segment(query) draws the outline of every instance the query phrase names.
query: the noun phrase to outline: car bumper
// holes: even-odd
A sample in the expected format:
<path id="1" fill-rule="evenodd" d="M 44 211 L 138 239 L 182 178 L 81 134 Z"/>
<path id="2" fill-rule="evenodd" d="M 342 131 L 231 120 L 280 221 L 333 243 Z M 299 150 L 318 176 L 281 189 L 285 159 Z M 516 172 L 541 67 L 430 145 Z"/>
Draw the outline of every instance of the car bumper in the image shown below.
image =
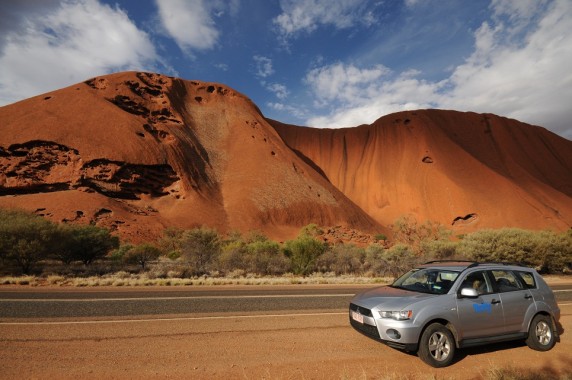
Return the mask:
<path id="1" fill-rule="evenodd" d="M 419 327 L 413 325 L 410 320 L 404 321 L 399 321 L 391 319 L 374 318 L 371 311 L 355 305 L 350 305 L 349 320 L 352 327 L 361 333 L 371 338 L 394 348 L 410 352 L 416 352 L 418 349 L 418 336 Z M 355 317 L 355 313 L 359 314 L 357 321 Z"/>

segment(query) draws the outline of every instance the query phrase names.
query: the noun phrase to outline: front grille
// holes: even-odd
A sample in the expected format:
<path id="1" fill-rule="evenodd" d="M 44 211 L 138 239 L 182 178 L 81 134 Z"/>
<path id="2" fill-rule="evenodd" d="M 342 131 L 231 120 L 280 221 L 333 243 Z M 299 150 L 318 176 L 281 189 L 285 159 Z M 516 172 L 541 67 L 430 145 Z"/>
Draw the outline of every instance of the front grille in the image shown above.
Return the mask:
<path id="1" fill-rule="evenodd" d="M 356 321 L 354 321 L 350 316 L 350 323 L 352 327 L 361 333 L 369 337 L 374 339 L 379 340 L 381 339 L 378 331 L 376 327 L 366 324 L 362 324 Z"/>
<path id="2" fill-rule="evenodd" d="M 350 303 L 350 310 L 360 313 L 362 315 L 369 317 L 373 317 L 372 313 L 370 309 L 364 308 L 352 303 Z"/>

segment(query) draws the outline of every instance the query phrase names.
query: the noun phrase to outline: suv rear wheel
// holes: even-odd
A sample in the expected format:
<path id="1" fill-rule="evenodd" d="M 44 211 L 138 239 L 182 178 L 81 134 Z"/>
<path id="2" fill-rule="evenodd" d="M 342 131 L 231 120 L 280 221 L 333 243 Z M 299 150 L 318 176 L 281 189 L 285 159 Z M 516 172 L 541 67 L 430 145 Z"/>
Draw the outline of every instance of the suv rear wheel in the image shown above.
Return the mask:
<path id="1" fill-rule="evenodd" d="M 452 363 L 455 352 L 455 342 L 451 331 L 446 327 L 438 323 L 433 323 L 426 328 L 421 337 L 419 346 L 418 355 L 424 362 L 436 368 L 448 366 Z"/>
<path id="2" fill-rule="evenodd" d="M 554 332 L 552 328 L 552 321 L 550 317 L 543 315 L 537 315 L 532 321 L 529 330 L 528 337 L 526 340 L 526 344 L 531 348 L 538 351 L 547 351 L 551 349 L 555 344 L 555 337 Z"/>

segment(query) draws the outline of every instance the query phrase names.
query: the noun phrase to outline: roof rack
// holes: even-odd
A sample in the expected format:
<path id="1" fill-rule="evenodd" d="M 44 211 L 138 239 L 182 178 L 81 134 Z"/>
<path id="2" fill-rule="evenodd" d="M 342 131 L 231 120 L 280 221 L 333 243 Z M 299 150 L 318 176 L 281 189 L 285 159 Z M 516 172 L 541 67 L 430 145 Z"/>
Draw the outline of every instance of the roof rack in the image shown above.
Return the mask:
<path id="1" fill-rule="evenodd" d="M 521 262 L 474 262 L 467 268 L 470 268 L 482 265 L 493 265 L 516 266 L 527 267 L 527 265 Z"/>
<path id="2" fill-rule="evenodd" d="M 426 262 L 422 265 L 428 264 L 443 263 L 450 263 L 454 262 L 465 263 L 470 263 L 475 264 L 476 262 L 472 260 L 434 260 Z"/>
<path id="3" fill-rule="evenodd" d="M 503 265 L 508 266 L 510 265 L 515 266 L 528 267 L 527 265 L 521 262 L 493 262 L 491 261 L 479 262 L 472 260 L 434 260 L 423 263 L 423 265 L 431 264 L 444 263 L 470 263 L 466 268 L 471 268 L 483 265 Z"/>

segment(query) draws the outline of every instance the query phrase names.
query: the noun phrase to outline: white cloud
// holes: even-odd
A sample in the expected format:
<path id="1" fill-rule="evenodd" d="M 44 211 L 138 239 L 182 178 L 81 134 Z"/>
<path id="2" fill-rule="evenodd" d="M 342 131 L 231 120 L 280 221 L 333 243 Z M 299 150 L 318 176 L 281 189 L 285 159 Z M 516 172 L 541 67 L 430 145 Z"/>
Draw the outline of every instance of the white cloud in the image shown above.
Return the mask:
<path id="1" fill-rule="evenodd" d="M 572 108 L 569 103 L 572 98 L 572 75 L 570 69 L 572 57 L 572 2 L 564 0 L 537 4 L 535 15 L 518 6 L 519 2 L 495 0 L 491 5 L 494 17 L 490 22 L 483 23 L 475 33 L 475 45 L 473 53 L 460 65 L 454 68 L 449 78 L 439 82 L 432 82 L 421 79 L 422 73 L 414 71 L 396 75 L 379 66 L 359 69 L 353 65 L 336 64 L 314 69 L 308 72 L 305 79 L 318 98 L 329 102 L 329 113 L 307 120 L 308 125 L 322 127 L 347 127 L 372 122 L 379 117 L 390 112 L 418 108 L 441 108 L 480 112 L 489 112 L 544 126 L 567 138 L 572 140 Z"/>
<path id="2" fill-rule="evenodd" d="M 442 85 L 441 83 L 433 83 L 415 78 L 420 73 L 413 71 L 405 72 L 395 78 L 390 78 L 383 76 L 390 73 L 385 67 L 375 67 L 371 69 L 359 69 L 352 65 L 347 66 L 336 64 L 331 66 L 320 69 L 317 78 L 321 78 L 317 85 L 314 81 L 315 77 L 306 80 L 310 83 L 314 83 L 313 88 L 319 98 L 326 96 L 330 101 L 329 105 L 335 110 L 329 115 L 310 118 L 307 122 L 309 126 L 324 128 L 339 128 L 371 123 L 382 115 L 399 111 L 433 107 L 440 97 L 438 92 Z M 327 77 L 336 83 L 331 86 L 327 86 Z M 338 80 L 332 79 L 338 74 Z M 325 86 L 320 88 L 320 84 Z"/>
<path id="3" fill-rule="evenodd" d="M 67 0 L 55 5 L 41 14 L 33 13 L 28 15 L 24 28 L 8 31 L 3 36 L 3 49 L 0 56 L 0 104 L 6 104 L 81 81 L 93 76 L 120 70 L 139 70 L 156 63 L 158 59 L 155 50 L 146 33 L 138 29 L 135 25 L 121 9 L 103 5 L 95 0 Z"/>
<path id="4" fill-rule="evenodd" d="M 167 32 L 176 42 L 181 49 L 189 54 L 192 49 L 204 50 L 213 48 L 216 44 L 220 34 L 211 16 L 211 12 L 221 15 L 222 10 L 218 9 L 218 2 L 211 3 L 200 0 L 156 0 L 159 11 L 159 16 L 162 23 Z M 231 12 L 236 3 L 237 2 L 231 2 Z"/>
<path id="5" fill-rule="evenodd" d="M 267 89 L 269 91 L 273 93 L 278 99 L 283 100 L 287 98 L 289 94 L 289 92 L 287 88 L 284 84 L 269 82 L 268 83 L 266 79 L 275 73 L 273 68 L 273 64 L 271 59 L 265 56 L 255 55 L 253 58 L 255 62 L 255 73 L 256 77 L 258 77 L 260 85 Z"/>
<path id="6" fill-rule="evenodd" d="M 266 86 L 268 90 L 274 93 L 277 98 L 283 100 L 288 97 L 289 93 L 289 92 L 286 86 L 282 84 L 276 83 L 271 83 Z"/>
<path id="7" fill-rule="evenodd" d="M 274 71 L 271 59 L 263 56 L 255 55 L 253 58 L 255 62 L 256 67 L 256 71 L 255 75 L 261 78 L 265 78 L 275 73 L 274 72 Z"/>
<path id="8" fill-rule="evenodd" d="M 383 75 L 389 73 L 389 70 L 381 65 L 377 65 L 370 69 L 361 69 L 353 65 L 345 65 L 341 63 L 338 63 L 316 68 L 309 71 L 305 77 L 305 81 L 310 84 L 318 98 L 324 100 L 341 100 L 347 102 L 348 104 L 359 103 L 359 99 L 365 94 L 375 91 L 377 83 Z"/>
<path id="9" fill-rule="evenodd" d="M 443 101 L 443 105 L 457 109 L 496 113 L 530 123 L 543 125 L 568 138 L 572 138 L 570 98 L 572 100 L 572 75 L 570 69 L 572 58 L 572 2 L 563 0 L 552 2 L 536 21 L 529 22 L 526 31 L 518 41 L 506 38 L 507 34 L 513 35 L 515 25 L 523 31 L 522 20 L 535 20 L 526 12 L 523 17 L 498 21 L 493 29 L 485 23 L 476 33 L 476 49 L 472 56 L 456 69 L 450 79 L 452 89 Z M 501 8 L 503 12 L 511 2 L 497 1 L 492 4 Z"/>
<path id="10" fill-rule="evenodd" d="M 321 25 L 331 25 L 338 29 L 345 29 L 360 24 L 370 25 L 375 22 L 375 18 L 370 10 L 371 6 L 361 0 L 339 0 L 335 1 L 325 0 L 281 0 L 280 4 L 282 11 L 280 15 L 273 19 L 273 23 L 278 27 L 278 32 L 285 37 L 289 37 L 303 31 L 308 32 L 312 32 Z"/>
<path id="11" fill-rule="evenodd" d="M 306 118 L 307 116 L 307 111 L 302 107 L 296 107 L 286 104 L 278 102 L 267 102 L 266 106 L 280 112 L 284 112 L 292 115 L 300 119 Z"/>

